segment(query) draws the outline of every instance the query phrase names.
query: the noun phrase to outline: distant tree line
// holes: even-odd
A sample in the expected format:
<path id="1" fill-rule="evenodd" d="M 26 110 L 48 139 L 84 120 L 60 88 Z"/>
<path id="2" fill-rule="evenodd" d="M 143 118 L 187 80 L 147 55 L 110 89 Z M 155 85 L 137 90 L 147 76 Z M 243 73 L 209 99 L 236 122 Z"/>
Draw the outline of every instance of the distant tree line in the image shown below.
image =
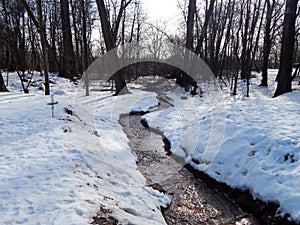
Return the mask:
<path id="1" fill-rule="evenodd" d="M 280 84 L 285 81 L 289 82 L 289 88 L 285 89 L 291 91 L 291 86 L 292 76 L 291 72 L 292 64 L 300 62 L 300 9 L 298 0 L 210 0 L 203 1 L 189 0 L 183 0 L 180 4 L 187 30 L 182 30 L 185 35 L 186 46 L 204 59 L 217 77 L 221 78 L 225 77 L 233 79 L 235 84 L 233 94 L 236 94 L 236 87 L 237 79 L 240 78 L 247 81 L 248 91 L 247 95 L 249 95 L 249 81 L 251 77 L 251 71 L 255 70 L 262 72 L 262 77 L 261 86 L 268 86 L 268 68 L 281 68 L 277 78 Z M 275 96 L 287 91 L 276 91 Z M 291 69 L 288 70 L 282 68 L 286 65 Z"/>
<path id="2" fill-rule="evenodd" d="M 19 71 L 23 73 L 27 70 L 31 70 L 42 71 L 45 76 L 45 93 L 49 94 L 47 77 L 49 72 L 57 73 L 61 76 L 72 80 L 77 77 L 80 77 L 97 55 L 105 53 L 104 39 L 102 35 L 96 35 L 98 42 L 93 35 L 100 30 L 98 25 L 100 20 L 99 16 L 101 8 L 96 8 L 99 1 L 85 0 L 0 0 L 0 69 L 3 71 Z M 141 9 L 139 0 L 122 0 L 120 1 L 110 0 L 105 2 L 105 13 L 110 24 L 109 28 L 115 46 L 130 41 L 138 40 L 141 28 L 141 24 L 144 19 Z M 2 75 L 0 75 L 0 90 L 6 90 Z"/>
<path id="3" fill-rule="evenodd" d="M 288 80 L 288 84 L 282 86 L 284 90 L 291 89 L 290 83 L 293 77 L 290 69 L 292 65 L 300 61 L 300 21 L 299 17 L 300 9 L 298 0 L 183 0 L 176 1 L 182 13 L 179 32 L 175 34 L 168 34 L 162 25 L 147 24 L 146 16 L 143 12 L 142 5 L 139 0 L 9 0 L 0 0 L 0 69 L 7 71 L 19 71 L 23 73 L 27 70 L 43 71 L 45 78 L 45 86 L 47 86 L 48 72 L 54 72 L 71 80 L 78 76 L 80 77 L 88 66 L 94 61 L 97 56 L 125 43 L 148 39 L 150 45 L 154 43 L 159 47 L 159 42 L 167 40 L 179 45 L 184 46 L 200 56 L 209 65 L 216 76 L 221 79 L 227 78 L 236 84 L 239 78 L 246 80 L 248 85 L 252 70 L 257 70 L 262 72 L 261 86 L 268 86 L 268 68 L 279 68 L 277 79 L 280 84 Z M 125 76 L 119 71 L 112 77 L 116 82 L 117 94 L 126 89 Z M 0 75 L 0 90 L 5 90 L 5 83 Z M 146 74 L 154 64 L 150 63 L 148 69 L 143 65 Z M 93 35 L 98 30 L 101 37 Z M 236 85 L 234 85 L 233 94 L 236 94 Z M 286 91 L 277 91 L 275 96 Z M 45 93 L 50 94 L 46 87 Z M 283 67 L 287 65 L 289 69 Z"/>

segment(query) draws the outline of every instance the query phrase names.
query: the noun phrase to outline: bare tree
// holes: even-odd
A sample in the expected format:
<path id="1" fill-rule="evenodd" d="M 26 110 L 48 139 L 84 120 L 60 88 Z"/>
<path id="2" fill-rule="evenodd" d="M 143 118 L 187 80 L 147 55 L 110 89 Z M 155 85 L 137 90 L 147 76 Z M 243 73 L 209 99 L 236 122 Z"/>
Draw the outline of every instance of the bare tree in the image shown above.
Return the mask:
<path id="1" fill-rule="evenodd" d="M 7 54 L 7 64 L 6 69 L 9 71 L 14 71 L 18 69 L 22 71 L 26 70 L 25 50 L 25 46 L 26 36 L 25 27 L 26 19 L 24 14 L 24 10 L 23 10 L 19 1 L 11 1 L 9 2 L 5 0 L 1 0 L 1 5 L 3 17 L 3 21 L 2 24 L 5 28 L 4 32 L 6 37 L 4 41 L 6 46 Z"/>
<path id="2" fill-rule="evenodd" d="M 196 11 L 196 0 L 189 0 L 188 13 L 187 24 L 186 41 L 186 48 L 190 50 L 193 50 L 194 31 L 194 23 Z"/>
<path id="3" fill-rule="evenodd" d="M 203 57 L 203 52 L 201 55 L 201 50 L 203 43 L 203 41 L 207 35 L 207 30 L 211 16 L 212 16 L 214 8 L 215 0 L 210 0 L 210 2 L 207 10 L 206 10 L 204 22 L 200 35 L 200 36 L 197 41 L 197 44 L 195 52 L 196 54 L 200 54 L 201 57 Z"/>
<path id="4" fill-rule="evenodd" d="M 83 66 L 85 71 L 87 68 L 89 63 L 88 48 L 87 31 L 87 21 L 86 16 L 87 16 L 85 3 L 84 0 L 81 0 L 82 18 L 82 32 L 83 50 L 83 60 L 84 64 Z"/>
<path id="5" fill-rule="evenodd" d="M 67 78 L 72 79 L 74 78 L 75 70 L 74 56 L 73 45 L 71 29 L 70 20 L 69 5 L 69 1 L 67 0 L 60 0 L 60 8 L 62 25 L 63 43 L 63 73 L 62 75 Z"/>
<path id="6" fill-rule="evenodd" d="M 1 70 L 0 71 L 0 92 L 7 92 L 8 90 L 5 85 Z"/>
<path id="7" fill-rule="evenodd" d="M 44 86 L 45 84 L 45 95 L 50 95 L 49 77 L 48 72 L 48 57 L 47 48 L 46 33 L 43 18 L 42 7 L 41 0 L 36 0 L 37 9 L 38 19 L 38 28 L 40 33 L 41 39 L 42 50 L 43 62 L 43 66 L 45 81 Z"/>
<path id="8" fill-rule="evenodd" d="M 61 65 L 62 64 L 58 63 L 57 56 L 58 46 L 59 46 L 58 42 L 59 38 L 60 40 L 61 32 L 58 31 L 58 27 L 61 27 L 61 23 L 59 15 L 59 4 L 58 0 L 53 0 L 53 4 L 48 4 L 47 7 L 48 20 L 49 28 L 48 27 L 49 32 L 48 39 L 49 39 L 48 56 L 48 60 L 49 60 L 48 64 L 49 68 L 49 72 L 57 72 L 62 75 L 62 70 Z"/>
<path id="9" fill-rule="evenodd" d="M 117 32 L 116 28 L 120 26 L 117 24 L 114 25 L 114 29 L 112 29 L 104 2 L 103 0 L 96 0 L 101 22 L 102 31 L 105 43 L 106 49 L 108 52 L 116 47 L 116 34 Z M 124 93 L 122 92 L 127 92 L 127 88 L 126 83 L 121 73 L 119 72 L 118 72 L 113 75 L 113 79 L 115 80 L 116 86 L 116 91 L 115 95 L 118 95 Z M 123 8 L 125 4 L 125 0 L 122 0 L 121 4 L 122 4 L 121 8 Z"/>
<path id="10" fill-rule="evenodd" d="M 30 7 L 27 3 L 26 0 L 22 0 L 23 5 L 25 8 L 29 16 L 35 25 L 40 35 L 40 40 L 42 48 L 42 63 L 44 72 L 45 82 L 44 81 L 45 88 L 45 95 L 50 95 L 49 75 L 48 72 L 48 56 L 47 49 L 49 49 L 49 44 L 46 37 L 46 32 L 43 17 L 42 5 L 41 0 L 36 0 L 37 15 L 38 19 L 35 17 Z"/>
<path id="11" fill-rule="evenodd" d="M 295 26 L 297 14 L 297 8 L 298 0 L 286 0 L 286 6 L 284 20 L 281 49 L 280 64 L 279 70 L 277 78 L 278 78 L 278 84 L 275 92 L 274 97 L 276 97 L 287 92 L 292 92 L 292 74 L 293 58 L 293 54 L 295 39 Z"/>
<path id="12" fill-rule="evenodd" d="M 268 74 L 269 62 L 269 58 L 271 51 L 275 34 L 275 32 L 278 26 L 277 24 L 279 20 L 282 15 L 281 12 L 281 8 L 282 8 L 284 4 L 283 3 L 279 3 L 278 0 L 266 0 L 266 16 L 265 21 L 264 36 L 263 53 L 262 74 L 262 78 L 260 86 L 268 86 Z"/>

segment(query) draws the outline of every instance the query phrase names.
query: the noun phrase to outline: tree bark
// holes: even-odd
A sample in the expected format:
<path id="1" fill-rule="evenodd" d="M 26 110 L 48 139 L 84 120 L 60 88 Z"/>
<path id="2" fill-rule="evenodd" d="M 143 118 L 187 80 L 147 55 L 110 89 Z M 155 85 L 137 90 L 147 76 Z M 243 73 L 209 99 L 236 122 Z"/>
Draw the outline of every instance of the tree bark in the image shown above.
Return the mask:
<path id="1" fill-rule="evenodd" d="M 13 51 L 13 47 L 16 46 L 12 44 L 12 40 L 17 38 L 12 38 L 13 35 L 12 34 L 10 26 L 14 26 L 12 25 L 10 25 L 9 18 L 9 14 L 6 6 L 7 2 L 4 0 L 2 0 L 2 10 L 4 23 L 6 24 L 7 33 L 7 37 L 5 42 L 6 44 L 6 53 L 7 63 L 6 61 L 8 71 L 12 71 L 15 69 Z"/>
<path id="2" fill-rule="evenodd" d="M 201 53 L 201 49 L 203 42 L 204 39 L 207 34 L 207 28 L 209 24 L 210 17 L 212 16 L 214 8 L 215 0 L 210 0 L 209 8 L 208 9 L 205 15 L 205 19 L 201 32 L 199 39 L 198 39 L 196 48 L 195 53 L 199 55 Z"/>
<path id="3" fill-rule="evenodd" d="M 87 34 L 87 29 L 86 12 L 85 4 L 84 0 L 81 0 L 82 14 L 83 18 L 81 19 L 83 20 L 82 23 L 83 34 L 82 35 L 83 43 L 84 55 L 83 53 L 84 60 L 83 58 L 84 64 L 84 72 L 88 67 L 89 62 L 88 55 L 88 48 L 87 37 L 86 32 Z"/>
<path id="4" fill-rule="evenodd" d="M 268 67 L 269 57 L 271 50 L 271 27 L 272 13 L 272 9 L 271 5 L 270 0 L 266 0 L 266 5 L 267 9 L 266 16 L 266 21 L 264 38 L 263 55 L 262 75 L 262 78 L 260 86 L 268 86 Z"/>
<path id="5" fill-rule="evenodd" d="M 190 50 L 193 50 L 194 31 L 194 19 L 196 11 L 196 0 L 189 0 L 188 12 L 187 25 L 186 42 L 186 48 Z"/>
<path id="6" fill-rule="evenodd" d="M 0 92 L 8 92 L 8 90 L 5 85 L 1 70 L 0 71 Z"/>
<path id="7" fill-rule="evenodd" d="M 277 78 L 278 78 L 278 84 L 275 92 L 273 97 L 276 97 L 282 94 L 292 91 L 292 76 L 293 56 L 293 52 L 295 40 L 295 26 L 297 14 L 297 8 L 298 0 L 286 0 L 286 8 L 285 12 L 283 29 L 281 49 L 280 64 L 279 70 Z"/>
<path id="8" fill-rule="evenodd" d="M 223 74 L 223 70 L 225 66 L 225 62 L 229 60 L 229 53 L 228 46 L 230 47 L 229 45 L 231 33 L 234 31 L 231 28 L 233 21 L 234 12 L 235 4 L 235 0 L 231 1 L 228 2 L 227 9 L 227 16 L 225 17 L 229 17 L 228 20 L 226 32 L 225 36 L 224 43 L 221 53 L 220 74 L 221 76 Z M 228 71 L 229 69 L 227 65 L 227 72 L 226 76 L 228 76 Z M 228 50 L 228 54 L 227 52 Z"/>
<path id="9" fill-rule="evenodd" d="M 105 5 L 103 0 L 96 0 L 97 5 L 100 16 L 102 31 L 104 39 L 105 45 L 108 52 L 116 47 L 116 43 L 114 42 L 113 37 L 111 26 L 108 19 L 108 15 L 107 14 Z M 126 83 L 120 72 L 116 72 L 112 77 L 115 81 L 116 85 L 116 90 L 115 95 L 123 94 L 128 92 L 127 89 Z"/>
<path id="10" fill-rule="evenodd" d="M 79 3 L 76 1 L 77 2 L 73 2 L 73 0 L 70 0 L 71 10 L 72 17 L 73 23 L 74 39 L 75 43 L 74 58 L 75 71 L 77 71 L 77 73 L 82 74 L 85 69 L 83 68 L 82 61 L 80 53 L 80 49 L 84 49 L 83 48 L 82 46 L 84 41 L 83 38 L 81 44 L 80 41 L 80 36 L 79 32 L 80 28 L 77 28 L 82 24 L 77 24 L 82 22 L 80 21 L 82 20 L 86 20 L 86 16 L 87 15 L 83 14 L 84 8 L 83 8 L 85 4 L 84 5 L 84 0 L 83 0 Z M 86 30 L 82 29 L 82 35 L 86 35 Z M 80 20 L 77 19 L 78 16 L 80 16 Z M 79 8 L 78 12 L 77 10 L 76 12 L 76 8 Z M 83 1 L 83 7 L 82 5 L 82 1 Z M 79 7 L 78 4 L 79 4 L 81 5 Z"/>
<path id="11" fill-rule="evenodd" d="M 112 33 L 112 37 L 114 42 L 116 43 L 117 39 L 117 37 L 121 21 L 123 13 L 124 13 L 124 11 L 128 5 L 132 2 L 132 0 L 128 0 L 128 2 L 125 1 L 127 0 L 121 0 L 120 9 L 119 7 L 118 15 L 115 22 L 114 21 L 114 26 L 113 26 L 111 31 Z"/>
<path id="12" fill-rule="evenodd" d="M 61 15 L 63 39 L 63 76 L 70 79 L 74 79 L 75 70 L 74 55 L 71 29 L 70 20 L 69 5 L 69 1 L 67 0 L 60 0 L 61 11 Z"/>
<path id="13" fill-rule="evenodd" d="M 49 77 L 48 72 L 48 60 L 46 34 L 44 27 L 43 16 L 42 11 L 41 0 L 36 0 L 37 7 L 38 21 L 39 26 L 38 27 L 40 33 L 41 39 L 42 51 L 43 59 L 43 65 L 45 81 L 44 86 L 45 84 L 45 95 L 50 95 Z"/>
<path id="14" fill-rule="evenodd" d="M 241 18 L 240 22 L 242 23 L 242 50 L 240 63 L 241 71 L 241 79 L 246 80 L 248 77 L 249 66 L 250 58 L 250 51 L 248 47 L 249 41 L 249 29 L 250 23 L 251 9 L 250 4 L 251 6 L 251 1 L 245 0 L 247 1 L 243 1 L 241 6 L 245 8 L 245 16 L 244 18 L 243 11 L 241 11 Z"/>
<path id="15" fill-rule="evenodd" d="M 41 32 L 45 33 L 44 34 L 43 37 L 44 35 L 45 48 L 47 49 L 51 49 L 51 47 L 46 38 L 45 28 L 41 28 L 39 23 L 41 22 L 37 20 L 28 4 L 27 4 L 26 0 L 22 0 L 23 5 L 28 14 L 28 15 L 37 29 L 40 34 L 41 38 L 42 39 L 42 35 Z M 52 59 L 55 63 L 60 73 L 60 64 L 57 59 L 55 55 L 50 54 L 52 58 Z M 41 6 L 39 7 L 41 12 L 41 16 L 42 15 L 42 11 Z M 41 1 L 39 0 L 40 1 L 36 1 L 36 3 L 40 3 L 41 5 Z M 43 20 L 43 16 L 42 19 L 42 21 L 44 24 Z M 48 60 L 48 55 L 47 57 L 47 62 Z M 51 51 L 50 51 L 51 53 L 53 52 Z M 38 14 L 40 13 L 38 12 Z M 42 41 L 41 39 L 41 43 Z M 47 63 L 48 65 L 48 62 Z"/>

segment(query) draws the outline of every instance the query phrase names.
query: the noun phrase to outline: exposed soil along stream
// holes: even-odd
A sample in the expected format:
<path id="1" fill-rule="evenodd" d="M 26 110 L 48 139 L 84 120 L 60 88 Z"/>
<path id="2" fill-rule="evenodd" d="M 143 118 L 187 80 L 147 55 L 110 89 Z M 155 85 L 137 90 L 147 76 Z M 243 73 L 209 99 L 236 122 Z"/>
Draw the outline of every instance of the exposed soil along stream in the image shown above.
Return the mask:
<path id="1" fill-rule="evenodd" d="M 234 224 L 239 221 L 243 224 L 259 224 L 252 216 L 243 212 L 238 205 L 224 194 L 208 187 L 200 178 L 196 178 L 183 164 L 169 156 L 166 151 L 164 143 L 161 135 L 144 127 L 141 122 L 141 115 L 125 115 L 121 116 L 120 121 L 130 141 L 130 146 L 137 156 L 137 162 L 139 170 L 143 173 L 147 180 L 148 185 L 160 191 L 165 193 L 170 197 L 172 202 L 169 208 L 162 210 L 167 224 L 230 224 Z"/>
<path id="2" fill-rule="evenodd" d="M 190 166 L 184 165 L 182 160 L 170 156 L 168 150 L 170 143 L 158 131 L 154 131 L 144 126 L 141 122 L 141 115 L 135 114 L 129 115 L 121 115 L 120 122 L 130 141 L 130 146 L 137 156 L 137 164 L 139 169 L 147 180 L 148 185 L 168 195 L 172 202 L 168 209 L 162 209 L 167 224 L 174 224 L 179 225 L 192 224 L 196 225 L 203 224 L 218 224 L 227 225 L 231 224 L 244 225 L 272 224 L 277 225 L 291 225 L 295 223 L 275 216 L 278 206 L 271 204 L 267 205 L 258 200 L 253 200 L 250 194 L 230 188 L 224 184 L 220 184 L 201 172 L 193 170 Z M 170 107 L 163 102 L 163 108 Z"/>

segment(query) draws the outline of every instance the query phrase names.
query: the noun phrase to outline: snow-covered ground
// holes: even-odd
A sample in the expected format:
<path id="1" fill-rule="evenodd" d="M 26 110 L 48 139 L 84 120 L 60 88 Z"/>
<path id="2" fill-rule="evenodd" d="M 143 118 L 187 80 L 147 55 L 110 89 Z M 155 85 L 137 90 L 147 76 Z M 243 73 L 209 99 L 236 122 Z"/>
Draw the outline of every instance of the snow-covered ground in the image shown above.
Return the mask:
<path id="1" fill-rule="evenodd" d="M 51 118 L 51 106 L 47 105 L 51 100 L 49 96 L 44 96 L 42 91 L 32 87 L 29 94 L 22 94 L 18 79 L 15 74 L 10 74 L 10 93 L 0 93 L 0 193 L 0 224 L 54 224 L 58 225 L 69 224 L 89 224 L 100 209 L 110 214 L 124 224 L 165 224 L 159 207 L 169 205 L 169 198 L 147 186 L 144 178 L 136 168 L 135 159 L 128 146 L 128 140 L 118 122 L 120 113 L 127 113 L 131 111 L 146 111 L 158 104 L 155 94 L 144 92 L 133 92 L 130 96 L 112 97 L 110 93 L 95 93 L 85 98 L 83 88 L 61 78 L 51 77 L 53 83 L 51 88 L 55 100 L 59 102 L 55 107 L 55 117 Z M 35 79 L 39 79 L 38 74 Z"/>
<path id="2" fill-rule="evenodd" d="M 152 128 L 161 130 L 171 142 L 171 151 L 175 154 L 185 157 L 185 161 L 197 169 L 202 170 L 210 176 L 235 188 L 250 190 L 253 196 L 267 202 L 271 201 L 280 204 L 278 215 L 290 215 L 291 219 L 300 222 L 300 129 L 300 95 L 299 90 L 271 99 L 275 86 L 274 80 L 277 70 L 270 70 L 271 82 L 269 88 L 258 87 L 260 76 L 256 79 L 252 79 L 250 98 L 246 98 L 243 93 L 245 89 L 243 83 L 240 84 L 239 96 L 232 97 L 227 90 L 215 92 L 209 91 L 201 97 L 183 98 L 181 94 L 169 93 L 175 107 L 145 115 L 144 118 Z"/>
<path id="3" fill-rule="evenodd" d="M 30 88 L 30 94 L 21 94 L 19 82 L 15 75 L 10 74 L 9 93 L 0 93 L 0 224 L 77 224 L 89 224 L 100 209 L 114 217 L 122 224 L 166 224 L 159 208 L 169 204 L 168 197 L 146 186 L 146 181 L 137 169 L 134 156 L 129 147 L 127 138 L 118 122 L 120 114 L 132 111 L 150 111 L 157 106 L 158 102 L 155 94 L 133 89 L 130 95 L 113 97 L 107 92 L 91 92 L 91 96 L 86 97 L 82 86 L 73 84 L 67 80 L 51 76 L 53 83 L 51 88 L 55 100 L 59 102 L 55 107 L 55 117 L 51 118 L 51 106 L 47 105 L 51 100 L 49 96 L 44 96 L 38 85 Z M 275 86 L 272 82 L 269 88 L 256 87 L 259 79 L 252 79 L 251 98 L 246 98 L 242 93 L 234 97 L 229 95 L 229 91 L 203 88 L 205 92 L 201 98 L 197 96 L 193 98 L 175 91 L 167 93 L 175 106 L 162 111 L 149 113 L 143 117 L 153 127 L 162 131 L 171 142 L 171 151 L 185 158 L 186 162 L 201 170 L 217 180 L 237 188 L 250 190 L 254 197 L 267 201 L 274 201 L 280 204 L 279 215 L 290 214 L 291 218 L 300 222 L 300 150 L 300 123 L 299 119 L 300 109 L 300 95 L 298 91 L 271 99 Z M 270 70 L 271 75 L 276 76 L 276 71 Z M 239 94 L 244 88 L 241 83 Z"/>

